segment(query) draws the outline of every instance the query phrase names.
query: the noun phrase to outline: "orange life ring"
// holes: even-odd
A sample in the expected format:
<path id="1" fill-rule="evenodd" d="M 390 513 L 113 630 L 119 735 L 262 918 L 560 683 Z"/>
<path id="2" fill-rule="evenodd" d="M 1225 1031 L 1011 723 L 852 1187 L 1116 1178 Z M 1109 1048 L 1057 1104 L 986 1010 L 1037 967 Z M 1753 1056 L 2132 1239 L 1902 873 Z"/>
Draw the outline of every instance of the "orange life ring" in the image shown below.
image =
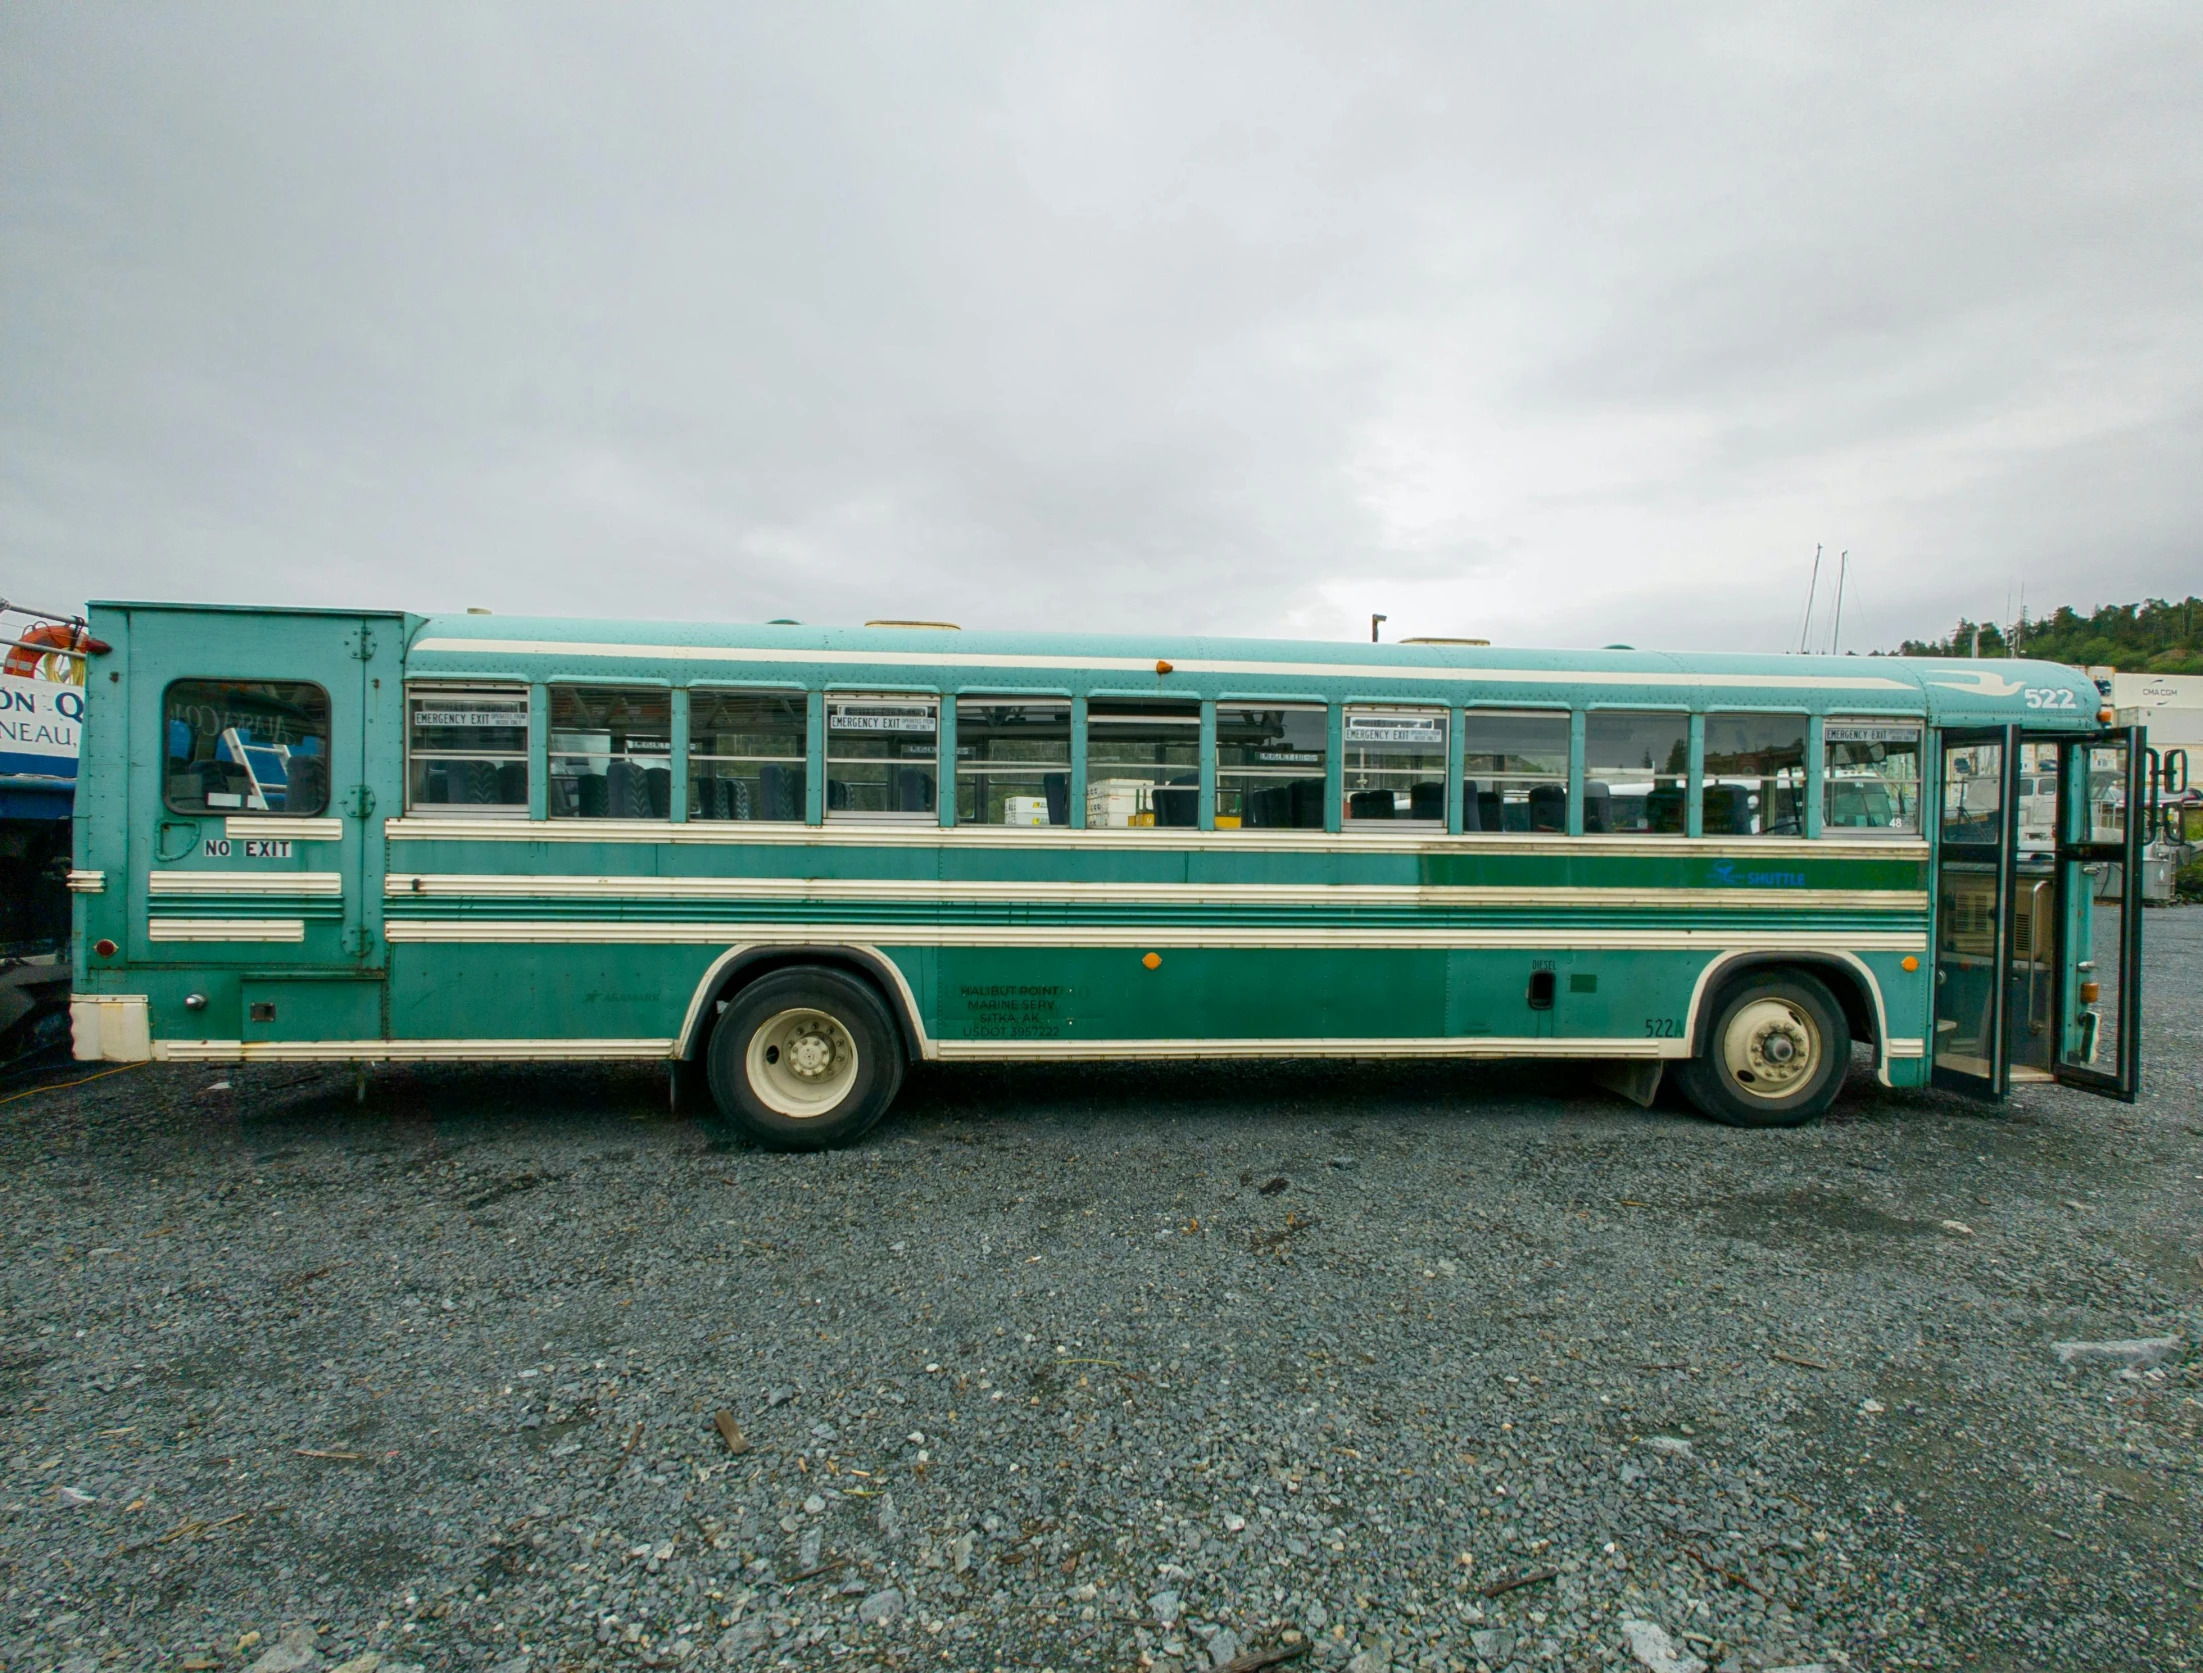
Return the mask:
<path id="1" fill-rule="evenodd" d="M 84 654 L 92 643 L 85 625 L 42 621 L 21 632 L 7 650 L 4 665 L 5 674 L 72 684 L 84 684 Z"/>

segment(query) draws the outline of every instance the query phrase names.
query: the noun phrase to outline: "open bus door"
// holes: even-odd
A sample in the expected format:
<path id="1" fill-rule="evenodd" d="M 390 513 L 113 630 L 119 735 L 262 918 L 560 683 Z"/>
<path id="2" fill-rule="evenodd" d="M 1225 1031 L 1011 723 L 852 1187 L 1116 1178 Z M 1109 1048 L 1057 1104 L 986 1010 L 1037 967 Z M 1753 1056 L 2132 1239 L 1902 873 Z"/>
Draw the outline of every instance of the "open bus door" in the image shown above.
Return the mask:
<path id="1" fill-rule="evenodd" d="M 2139 1091 L 2143 853 L 2151 834 L 2155 772 L 2143 729 L 2134 726 L 2056 742 L 2058 796 L 2055 851 L 2058 946 L 2055 1016 L 2056 1054 L 2049 1071 L 2062 1083 L 2132 1102 Z"/>
<path id="2" fill-rule="evenodd" d="M 2019 727 L 1945 731 L 1941 737 L 1933 1069 L 1935 1084 L 2000 1100 L 2015 1082 L 2058 1082 L 2130 1101 L 2139 1080 L 2141 852 L 2148 833 L 2146 790 L 2151 774 L 2139 728 L 2080 736 L 2026 735 Z"/>
<path id="3" fill-rule="evenodd" d="M 2005 1040 L 2018 821 L 2018 728 L 1946 730 L 1940 736 L 1937 827 L 1939 854 L 1935 924 L 1933 1079 L 1936 1084 L 1998 1100 L 2009 1090 L 2010 1064 Z"/>

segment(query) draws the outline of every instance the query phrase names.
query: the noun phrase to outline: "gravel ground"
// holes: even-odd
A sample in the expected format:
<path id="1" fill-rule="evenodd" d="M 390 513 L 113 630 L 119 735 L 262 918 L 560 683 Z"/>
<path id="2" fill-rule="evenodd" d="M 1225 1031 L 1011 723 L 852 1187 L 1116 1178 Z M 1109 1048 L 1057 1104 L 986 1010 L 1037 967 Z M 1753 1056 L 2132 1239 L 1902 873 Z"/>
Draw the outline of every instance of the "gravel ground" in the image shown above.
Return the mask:
<path id="1" fill-rule="evenodd" d="M 2202 1667 L 2203 1123 L 2203 910 L 2150 915 L 2150 1094 L 2138 1107 L 2030 1088 L 2005 1112 L 1859 1084 L 1827 1125 L 1797 1133 L 1741 1133 L 1623 1104 L 1564 1068 L 1312 1065 L 936 1072 L 912 1077 L 904 1106 L 855 1151 L 799 1158 L 715 1147 L 642 1070 L 458 1068 L 378 1072 L 363 1108 L 345 1072 L 148 1067 L 0 1106 L 3 1668 L 431 1667 L 822 1666 L 1195 1669 L 1274 1647 L 1323 1669 L 1647 1666 L 1671 1667 Z M 2060 1363 L 2055 1341 L 2177 1337 L 2156 1359 Z"/>

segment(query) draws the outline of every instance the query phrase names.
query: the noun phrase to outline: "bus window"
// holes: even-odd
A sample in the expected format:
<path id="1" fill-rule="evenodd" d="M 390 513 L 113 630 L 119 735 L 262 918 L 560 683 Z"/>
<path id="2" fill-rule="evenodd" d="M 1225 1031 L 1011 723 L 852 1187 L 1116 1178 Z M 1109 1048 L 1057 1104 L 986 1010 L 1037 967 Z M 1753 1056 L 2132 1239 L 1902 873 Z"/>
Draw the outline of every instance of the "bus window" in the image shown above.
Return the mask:
<path id="1" fill-rule="evenodd" d="M 2003 745 L 1992 742 L 1971 742 L 1944 746 L 1942 840 L 1947 843 L 1997 844 L 2003 841 Z"/>
<path id="2" fill-rule="evenodd" d="M 409 687 L 408 769 L 409 807 L 461 811 L 477 815 L 526 817 L 528 800 L 529 707 L 527 688 L 515 686 Z"/>
<path id="3" fill-rule="evenodd" d="M 1062 701 L 987 698 L 959 698 L 956 708 L 956 818 L 959 824 L 1006 825 L 1016 827 L 1068 827 L 1070 819 L 1070 703 Z"/>
<path id="4" fill-rule="evenodd" d="M 1087 824 L 1089 828 L 1197 827 L 1199 815 L 1200 755 L 1200 714 L 1198 702 L 1091 700 L 1088 715 Z"/>
<path id="5" fill-rule="evenodd" d="M 1689 750 L 1689 717 L 1683 713 L 1594 711 L 1586 716 L 1584 831 L 1680 835 L 1685 832 Z"/>
<path id="6" fill-rule="evenodd" d="M 323 813 L 329 801 L 330 707 L 326 691 L 320 685 L 291 681 L 180 680 L 168 686 L 163 707 L 165 725 L 164 798 L 169 810 L 187 814 L 277 814 L 307 816 Z"/>
<path id="7" fill-rule="evenodd" d="M 1702 827 L 1706 836 L 1753 835 L 1803 837 L 1806 790 L 1805 754 L 1807 721 L 1804 715 L 1715 714 L 1705 716 Z"/>
<path id="8" fill-rule="evenodd" d="M 1219 705 L 1216 724 L 1217 796 L 1215 823 L 1218 829 L 1261 828 L 1323 829 L 1328 716 L 1321 706 L 1248 707 Z"/>
<path id="9" fill-rule="evenodd" d="M 1922 729 L 1918 726 L 1870 720 L 1831 719 L 1824 724 L 1824 831 L 1915 836 L 1921 832 L 1920 815 Z"/>
<path id="10" fill-rule="evenodd" d="M 826 701 L 827 817 L 838 820 L 917 823 L 935 817 L 938 762 L 938 700 L 929 696 L 828 694 Z"/>
<path id="11" fill-rule="evenodd" d="M 1566 832 L 1570 716 L 1565 712 L 1508 712 L 1471 709 L 1464 714 L 1463 825 L 1464 832 Z"/>
<path id="12" fill-rule="evenodd" d="M 2094 843 L 2120 843 L 2125 841 L 2128 748 L 2122 743 L 2111 747 L 2092 747 L 2087 752 L 2087 841 Z"/>
<path id="13" fill-rule="evenodd" d="M 699 820 L 802 822 L 805 816 L 805 783 L 808 738 L 806 698 L 802 693 L 697 689 L 691 691 L 690 748 L 690 819 Z"/>
<path id="14" fill-rule="evenodd" d="M 1444 826 L 1447 816 L 1446 789 L 1447 714 L 1443 711 L 1347 709 L 1343 729 L 1345 819 L 1350 822 L 1382 820 Z"/>
<path id="15" fill-rule="evenodd" d="M 659 819 L 670 818 L 671 752 L 671 694 L 668 689 L 554 685 L 549 688 L 550 759 L 547 803 L 551 817 Z"/>

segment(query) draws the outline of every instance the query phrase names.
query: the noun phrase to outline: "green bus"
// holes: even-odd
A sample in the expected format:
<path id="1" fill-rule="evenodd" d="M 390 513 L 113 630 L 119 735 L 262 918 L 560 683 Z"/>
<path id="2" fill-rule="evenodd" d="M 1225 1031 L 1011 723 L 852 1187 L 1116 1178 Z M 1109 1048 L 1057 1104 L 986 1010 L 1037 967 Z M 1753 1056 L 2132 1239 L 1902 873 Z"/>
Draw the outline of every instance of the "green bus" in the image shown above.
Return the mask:
<path id="1" fill-rule="evenodd" d="M 848 1142 L 881 1117 L 914 1061 L 1254 1058 L 1577 1058 L 1644 1103 L 1669 1067 L 1699 1111 L 1734 1125 L 1796 1125 L 1828 1109 L 1862 1045 L 1884 1086 L 1949 1085 L 2000 1098 L 2015 1081 L 2054 1079 L 2131 1100 L 2139 1078 L 2139 869 L 2146 745 L 2073 669 L 2024 661 L 1968 661 L 983 633 L 928 623 L 704 625 L 109 602 L 95 606 L 74 857 L 74 1036 L 82 1059 L 236 1061 L 663 1060 L 757 1143 L 798 1149 Z"/>

